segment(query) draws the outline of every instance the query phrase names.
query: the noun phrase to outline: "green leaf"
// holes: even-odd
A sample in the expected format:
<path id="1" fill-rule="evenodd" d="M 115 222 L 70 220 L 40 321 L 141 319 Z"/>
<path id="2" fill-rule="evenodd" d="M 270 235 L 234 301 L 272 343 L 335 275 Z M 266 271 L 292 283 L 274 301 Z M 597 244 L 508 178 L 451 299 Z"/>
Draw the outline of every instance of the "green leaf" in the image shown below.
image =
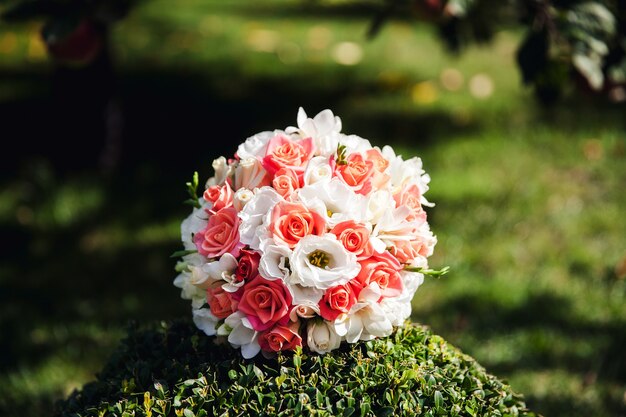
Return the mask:
<path id="1" fill-rule="evenodd" d="M 197 250 L 180 250 L 175 252 L 170 255 L 170 258 L 176 258 L 185 256 L 190 254 L 197 253 Z"/>
<path id="2" fill-rule="evenodd" d="M 187 189 L 190 199 L 185 201 L 186 204 L 190 204 L 197 208 L 201 207 L 197 193 L 198 188 L 199 184 L 199 176 L 197 171 L 193 173 L 192 182 L 186 182 Z"/>
<path id="3" fill-rule="evenodd" d="M 427 269 L 426 269 L 419 267 L 412 267 L 407 265 L 403 268 L 405 271 L 423 273 L 421 274 L 428 275 L 434 277 L 440 277 L 447 274 L 450 270 L 450 269 L 449 265 L 439 270 Z"/>
<path id="4" fill-rule="evenodd" d="M 442 408 L 443 408 L 444 402 L 443 396 L 439 390 L 436 390 L 434 394 L 434 397 L 435 407 L 439 409 Z"/>

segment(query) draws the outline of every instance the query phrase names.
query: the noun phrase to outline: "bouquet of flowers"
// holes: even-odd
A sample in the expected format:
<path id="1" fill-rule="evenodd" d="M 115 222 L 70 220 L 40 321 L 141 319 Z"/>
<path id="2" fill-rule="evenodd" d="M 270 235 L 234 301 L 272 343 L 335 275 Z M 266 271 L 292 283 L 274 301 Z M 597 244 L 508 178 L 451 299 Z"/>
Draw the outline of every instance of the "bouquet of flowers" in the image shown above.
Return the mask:
<path id="1" fill-rule="evenodd" d="M 247 358 L 267 353 L 289 350 L 305 345 L 312 351 L 323 354 L 338 348 L 342 341 L 350 343 L 390 335 L 394 326 L 401 326 L 410 315 L 413 295 L 428 273 L 435 275 L 443 272 L 429 270 L 427 259 L 432 253 L 436 240 L 429 227 L 423 206 L 430 205 L 424 197 L 430 179 L 417 156 L 406 161 L 389 146 L 379 149 L 360 136 L 341 134 L 341 120 L 328 109 L 311 118 L 300 108 L 296 127 L 258 133 L 240 144 L 232 160 L 221 157 L 212 162 L 215 175 L 208 180 L 201 197 L 197 195 L 198 175 L 188 184 L 193 212 L 181 223 L 183 250 L 174 254 L 181 257 L 174 285 L 182 289 L 182 298 L 191 300 L 194 324 L 208 335 L 223 336 Z"/>

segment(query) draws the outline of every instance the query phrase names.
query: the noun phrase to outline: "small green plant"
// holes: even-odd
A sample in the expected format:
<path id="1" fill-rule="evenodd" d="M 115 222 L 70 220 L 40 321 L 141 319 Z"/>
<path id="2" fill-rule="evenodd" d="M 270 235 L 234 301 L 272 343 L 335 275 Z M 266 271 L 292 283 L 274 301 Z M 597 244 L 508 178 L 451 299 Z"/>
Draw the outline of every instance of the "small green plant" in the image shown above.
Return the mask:
<path id="1" fill-rule="evenodd" d="M 345 346 L 329 355 L 309 355 L 300 350 L 271 359 L 244 360 L 237 351 L 223 346 L 221 340 L 204 336 L 189 322 L 179 321 L 141 329 L 131 328 L 127 337 L 95 381 L 76 391 L 64 402 L 58 404 L 56 416 L 269 416 L 317 415 L 324 416 L 535 416 L 525 406 L 521 396 L 511 391 L 510 387 L 489 374 L 475 361 L 423 327 L 411 324 L 399 329 L 390 337 Z"/>

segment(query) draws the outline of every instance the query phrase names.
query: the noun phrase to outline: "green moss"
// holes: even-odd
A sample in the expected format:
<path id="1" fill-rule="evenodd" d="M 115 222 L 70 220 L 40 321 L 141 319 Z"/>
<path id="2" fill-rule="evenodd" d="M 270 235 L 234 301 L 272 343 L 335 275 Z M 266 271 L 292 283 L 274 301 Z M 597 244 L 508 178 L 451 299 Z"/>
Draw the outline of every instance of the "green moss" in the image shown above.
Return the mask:
<path id="1" fill-rule="evenodd" d="M 219 339 L 206 337 L 195 329 L 190 322 L 180 321 L 142 329 L 131 328 L 128 336 L 95 381 L 76 392 L 57 407 L 56 416 L 166 416 L 222 416 L 265 415 L 280 416 L 303 415 L 330 416 L 411 416 L 415 415 L 434 416 L 535 416 L 526 409 L 521 396 L 512 392 L 510 387 L 488 374 L 478 363 L 423 327 L 412 325 L 397 330 L 391 337 L 345 346 L 331 354 L 320 356 L 299 352 L 280 355 L 274 359 L 257 358 L 253 361 L 241 359 L 239 351 L 219 344 Z"/>

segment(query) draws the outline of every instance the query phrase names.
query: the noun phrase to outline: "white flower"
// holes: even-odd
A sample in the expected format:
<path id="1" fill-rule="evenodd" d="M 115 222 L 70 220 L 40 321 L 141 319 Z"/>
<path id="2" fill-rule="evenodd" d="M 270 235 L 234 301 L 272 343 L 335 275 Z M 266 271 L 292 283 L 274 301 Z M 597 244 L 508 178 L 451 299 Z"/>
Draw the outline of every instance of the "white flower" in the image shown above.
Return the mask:
<path id="1" fill-rule="evenodd" d="M 341 341 L 341 337 L 336 332 L 332 324 L 324 320 L 313 320 L 308 323 L 307 330 L 307 343 L 310 349 L 315 352 L 321 354 L 327 353 L 339 347 Z"/>
<path id="2" fill-rule="evenodd" d="M 319 303 L 308 303 L 306 304 L 294 304 L 294 308 L 290 311 L 290 320 L 295 323 L 300 318 L 309 319 L 314 317 L 320 313 L 319 307 Z"/>
<path id="3" fill-rule="evenodd" d="M 225 157 L 221 156 L 213 161 L 212 166 L 216 174 L 208 180 L 205 187 L 207 188 L 211 186 L 220 185 L 224 184 L 227 178 L 232 175 L 234 171 L 234 167 L 228 163 Z"/>
<path id="4" fill-rule="evenodd" d="M 405 240 L 409 241 L 415 239 L 415 231 L 419 223 L 407 221 L 406 218 L 410 213 L 410 209 L 404 205 L 395 209 L 386 211 L 374 228 L 372 235 L 384 241 L 392 241 Z"/>
<path id="5" fill-rule="evenodd" d="M 380 306 L 388 321 L 394 326 L 402 326 L 406 320 L 411 316 L 411 307 L 410 298 L 399 296 L 401 297 L 384 298 L 380 304 Z"/>
<path id="6" fill-rule="evenodd" d="M 384 310 L 376 303 L 357 303 L 352 309 L 350 313 L 339 316 L 335 322 L 335 329 L 338 335 L 344 337 L 348 343 L 355 343 L 360 340 L 370 340 L 376 337 L 382 337 L 389 336 L 393 330 L 393 326 L 391 322 L 387 317 Z"/>
<path id="7" fill-rule="evenodd" d="M 261 243 L 261 258 L 259 264 L 259 274 L 264 278 L 270 280 L 280 279 L 285 280 L 288 278 L 291 272 L 289 268 L 289 259 L 292 253 L 292 251 L 286 246 L 273 244 L 273 240 L 268 239 Z"/>
<path id="8" fill-rule="evenodd" d="M 228 284 L 234 282 L 233 274 L 237 266 L 237 261 L 235 257 L 229 253 L 222 255 L 219 260 L 204 263 L 200 266 L 189 266 L 191 273 L 191 284 L 196 286 L 204 290 L 208 289 L 211 285 L 219 281 L 226 281 Z M 234 292 L 238 289 L 235 289 L 229 292 Z"/>
<path id="9" fill-rule="evenodd" d="M 329 156 L 335 152 L 337 148 L 339 133 L 342 127 L 341 119 L 333 114 L 331 110 L 326 109 L 316 115 L 313 119 L 309 118 L 303 108 L 299 108 L 297 119 L 298 128 L 292 127 L 287 127 L 286 132 L 290 134 L 297 133 L 301 138 L 305 138 L 309 137 L 313 138 L 316 150 L 316 154 L 325 156 Z"/>
<path id="10" fill-rule="evenodd" d="M 387 317 L 384 311 L 378 303 L 381 295 L 381 291 L 379 287 L 375 282 L 369 286 L 361 290 L 358 301 L 352 307 L 347 314 L 341 314 L 336 320 L 334 324 L 335 329 L 338 335 L 344 337 L 348 343 L 354 343 L 360 340 L 370 340 L 376 337 L 382 337 L 390 335 L 393 329 L 392 323 Z"/>
<path id="11" fill-rule="evenodd" d="M 286 283 L 290 284 L 297 284 L 307 287 L 313 287 L 320 290 L 325 290 L 333 286 L 345 284 L 357 275 L 360 270 L 360 265 L 356 260 L 356 255 L 347 251 L 334 235 L 328 234 L 323 236 L 309 235 L 300 240 L 294 249 L 290 261 L 292 272 Z"/>
<path id="12" fill-rule="evenodd" d="M 421 273 L 406 271 L 401 271 L 400 274 L 402 278 L 404 289 L 408 295 L 409 301 L 413 298 L 413 296 L 417 289 L 421 286 L 424 281 L 424 275 Z"/>
<path id="13" fill-rule="evenodd" d="M 346 147 L 346 152 L 348 155 L 355 152 L 364 153 L 369 150 L 373 148 L 369 140 L 360 137 L 356 135 L 342 135 L 339 141 L 340 144 Z"/>
<path id="14" fill-rule="evenodd" d="M 260 241 L 256 231 L 263 224 L 264 218 L 279 201 L 284 199 L 272 188 L 267 186 L 259 189 L 255 190 L 255 195 L 248 202 L 243 209 L 238 215 L 241 220 L 239 228 L 240 240 L 243 244 L 247 244 L 253 249 L 258 250 L 260 245 Z"/>
<path id="15" fill-rule="evenodd" d="M 242 211 L 245 206 L 254 196 L 253 192 L 245 188 L 241 188 L 235 192 L 233 199 L 233 205 L 237 211 Z"/>
<path id="16" fill-rule="evenodd" d="M 366 220 L 373 224 L 377 224 L 385 213 L 395 208 L 395 201 L 392 195 L 388 190 L 383 189 L 381 190 L 377 190 L 371 193 L 368 197 L 367 211 Z"/>
<path id="17" fill-rule="evenodd" d="M 236 312 L 227 317 L 223 325 L 218 330 L 218 334 L 223 335 L 228 334 L 228 341 L 235 347 L 241 347 L 242 356 L 246 359 L 252 358 L 258 354 L 260 350 L 260 347 L 258 343 L 258 332 L 255 331 L 244 313 Z"/>
<path id="18" fill-rule="evenodd" d="M 243 188 L 252 190 L 263 185 L 267 185 L 267 182 L 263 183 L 266 178 L 267 173 L 260 163 L 259 159 L 250 157 L 240 160 L 235 170 L 235 189 L 239 190 Z"/>
<path id="19" fill-rule="evenodd" d="M 216 333 L 216 326 L 219 320 L 218 318 L 214 316 L 208 308 L 201 308 L 192 310 L 193 321 L 197 328 L 203 331 L 206 335 L 210 336 L 214 336 Z"/>
<path id="20" fill-rule="evenodd" d="M 328 157 L 324 156 L 318 156 L 311 159 L 308 164 L 305 170 L 304 175 L 304 185 L 310 185 L 314 184 L 318 182 L 327 182 L 331 180 L 333 173 L 333 171 L 329 163 Z"/>
<path id="21" fill-rule="evenodd" d="M 268 142 L 274 137 L 283 132 L 278 130 L 273 131 L 264 131 L 247 138 L 245 142 L 239 145 L 236 155 L 242 160 L 249 158 L 261 159 L 264 157 Z"/>
<path id="22" fill-rule="evenodd" d="M 361 222 L 366 218 L 367 204 L 367 198 L 361 195 L 357 194 L 349 187 L 338 179 L 334 178 L 329 182 L 320 182 L 301 188 L 298 192 L 298 197 L 306 207 L 317 212 L 324 217 L 330 228 L 343 221 L 352 220 L 356 222 Z"/>
<path id="23" fill-rule="evenodd" d="M 176 277 L 173 283 L 175 286 L 181 289 L 181 298 L 191 300 L 193 308 L 200 308 L 205 304 L 206 300 L 206 291 L 200 288 L 192 283 L 192 276 L 191 272 L 187 271 L 183 271 Z"/>
<path id="24" fill-rule="evenodd" d="M 428 191 L 429 187 L 430 177 L 423 169 L 421 159 L 417 157 L 404 161 L 401 156 L 396 156 L 394 150 L 389 146 L 384 146 L 382 150 L 383 157 L 389 161 L 389 165 L 387 172 L 390 176 L 390 180 L 393 188 L 392 192 L 395 193 L 399 192 L 406 187 L 413 184 L 417 185 L 421 195 L 421 204 L 427 206 L 434 206 L 430 203 L 422 196 Z"/>
<path id="25" fill-rule="evenodd" d="M 205 210 L 202 208 L 194 208 L 192 212 L 181 224 L 181 240 L 183 243 L 185 250 L 195 250 L 196 246 L 193 240 L 193 235 L 206 227 L 208 220 L 208 216 Z M 199 200 L 204 203 L 203 199 Z"/>
<path id="26" fill-rule="evenodd" d="M 292 296 L 292 304 L 300 306 L 318 306 L 319 302 L 323 296 L 324 291 L 315 287 L 306 287 L 298 284 L 287 282 L 286 285 Z M 319 309 L 315 310 L 319 312 Z"/>

